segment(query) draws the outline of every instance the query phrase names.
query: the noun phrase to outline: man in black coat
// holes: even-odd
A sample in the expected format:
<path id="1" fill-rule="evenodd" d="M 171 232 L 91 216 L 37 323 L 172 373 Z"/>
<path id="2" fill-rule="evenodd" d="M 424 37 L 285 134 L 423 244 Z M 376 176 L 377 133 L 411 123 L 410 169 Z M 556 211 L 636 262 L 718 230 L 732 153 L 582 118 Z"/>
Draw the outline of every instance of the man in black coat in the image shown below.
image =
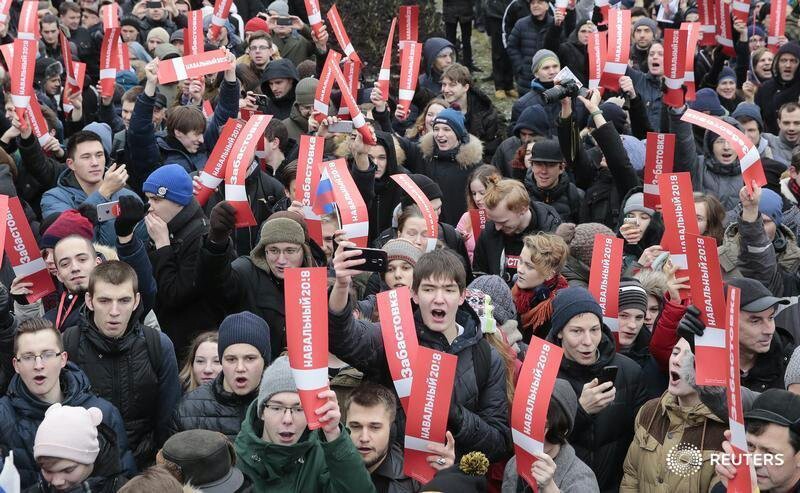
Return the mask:
<path id="1" fill-rule="evenodd" d="M 779 134 L 778 121 L 778 109 L 784 104 L 791 101 L 797 102 L 800 91 L 800 71 L 797 67 L 800 63 L 800 44 L 793 41 L 781 46 L 775 56 L 775 60 L 773 64 L 773 77 L 767 81 L 759 88 L 754 101 L 761 109 L 764 124 L 767 132 L 775 135 Z"/>

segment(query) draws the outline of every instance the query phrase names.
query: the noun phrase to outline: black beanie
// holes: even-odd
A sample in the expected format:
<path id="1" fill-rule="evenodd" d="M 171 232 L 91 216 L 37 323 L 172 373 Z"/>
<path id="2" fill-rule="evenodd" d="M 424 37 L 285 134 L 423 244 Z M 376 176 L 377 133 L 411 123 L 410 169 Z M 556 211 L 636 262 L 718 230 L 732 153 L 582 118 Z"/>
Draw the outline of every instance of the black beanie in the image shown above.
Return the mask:
<path id="1" fill-rule="evenodd" d="M 420 189 L 425 195 L 429 201 L 437 198 L 442 199 L 443 194 L 439 185 L 430 178 L 421 174 L 410 174 L 408 175 L 411 179 Z M 414 200 L 405 193 L 401 201 L 403 207 L 415 204 Z"/>
<path id="2" fill-rule="evenodd" d="M 602 323 L 603 317 L 601 307 L 587 289 L 577 286 L 559 290 L 553 300 L 553 313 L 551 319 L 551 330 L 547 339 L 558 343 L 557 335 L 561 332 L 564 327 L 573 317 L 586 313 L 591 313 L 596 315 Z"/>
<path id="3" fill-rule="evenodd" d="M 251 345 L 257 349 L 265 360 L 265 365 L 269 364 L 271 355 L 270 336 L 270 330 L 266 321 L 260 317 L 248 311 L 238 313 L 229 315 L 221 322 L 218 332 L 218 352 L 220 361 L 223 361 L 223 354 L 226 348 L 234 344 L 242 343 Z"/>

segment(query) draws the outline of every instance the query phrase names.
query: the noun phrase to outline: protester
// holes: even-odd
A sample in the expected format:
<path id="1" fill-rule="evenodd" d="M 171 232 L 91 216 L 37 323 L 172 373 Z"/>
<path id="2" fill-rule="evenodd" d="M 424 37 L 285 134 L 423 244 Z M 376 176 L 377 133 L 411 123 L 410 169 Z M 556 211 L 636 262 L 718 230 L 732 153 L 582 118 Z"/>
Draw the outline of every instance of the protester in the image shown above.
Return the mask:
<path id="1" fill-rule="evenodd" d="M 216 376 L 221 372 L 222 368 L 217 349 L 218 347 L 218 336 L 217 331 L 208 331 L 200 333 L 196 336 L 189 347 L 185 357 L 184 364 L 179 373 L 179 378 L 185 394 L 206 383 L 213 381 Z"/>

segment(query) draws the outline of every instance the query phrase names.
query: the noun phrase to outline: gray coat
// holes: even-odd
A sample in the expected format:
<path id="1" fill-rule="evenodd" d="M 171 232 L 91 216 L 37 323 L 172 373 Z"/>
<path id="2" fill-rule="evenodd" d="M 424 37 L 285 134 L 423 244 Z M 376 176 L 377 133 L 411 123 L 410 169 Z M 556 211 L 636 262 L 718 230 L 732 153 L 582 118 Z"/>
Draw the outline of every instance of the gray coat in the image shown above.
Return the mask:
<path id="1" fill-rule="evenodd" d="M 559 453 L 554 459 L 556 469 L 553 480 L 561 493 L 595 493 L 600 491 L 595 475 L 589 467 L 576 456 L 574 448 L 567 443 L 561 446 Z M 504 473 L 501 492 L 506 493 L 528 492 L 532 490 L 525 480 L 517 474 L 516 457 L 512 457 L 506 465 Z"/>
<path id="2" fill-rule="evenodd" d="M 766 140 L 772 152 L 772 158 L 784 165 L 787 166 L 791 163 L 792 153 L 793 149 L 796 147 L 787 142 L 782 136 L 768 133 L 761 133 L 762 137 Z"/>

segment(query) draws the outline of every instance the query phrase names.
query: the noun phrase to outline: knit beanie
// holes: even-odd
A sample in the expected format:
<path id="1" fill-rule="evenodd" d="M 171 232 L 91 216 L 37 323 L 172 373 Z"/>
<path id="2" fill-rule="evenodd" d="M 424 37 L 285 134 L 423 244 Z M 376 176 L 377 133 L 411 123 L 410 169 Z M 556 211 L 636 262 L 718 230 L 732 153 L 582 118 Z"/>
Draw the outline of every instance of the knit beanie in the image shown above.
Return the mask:
<path id="1" fill-rule="evenodd" d="M 284 355 L 277 358 L 266 368 L 262 376 L 257 402 L 258 408 L 258 416 L 262 415 L 265 403 L 274 395 L 283 392 L 297 392 L 297 388 L 292 373 L 289 363 L 288 357 Z"/>
<path id="2" fill-rule="evenodd" d="M 759 106 L 753 103 L 745 102 L 740 102 L 731 115 L 735 120 L 736 118 L 738 122 L 740 117 L 745 117 L 755 121 L 758 125 L 759 130 L 763 131 L 764 127 L 763 118 Z"/>
<path id="3" fill-rule="evenodd" d="M 652 19 L 648 17 L 641 17 L 633 24 L 633 29 L 634 33 L 638 27 L 648 27 L 652 31 L 654 35 L 657 33 L 657 26 L 656 22 Z"/>
<path id="4" fill-rule="evenodd" d="M 94 463 L 100 451 L 97 427 L 102 421 L 103 417 L 102 411 L 98 407 L 85 408 L 81 407 L 63 406 L 59 403 L 55 403 L 48 408 L 42 421 L 37 430 L 33 447 L 34 458 L 49 457 L 71 460 L 80 464 L 89 465 Z"/>
<path id="5" fill-rule="evenodd" d="M 546 49 L 539 49 L 532 58 L 531 67 L 531 72 L 534 77 L 545 61 L 552 60 L 560 64 L 560 61 L 556 53 Z"/>
<path id="6" fill-rule="evenodd" d="M 783 202 L 781 196 L 769 189 L 765 188 L 762 191 L 759 203 L 759 212 L 768 216 L 775 222 L 776 226 L 780 226 L 782 224 L 783 214 L 782 210 Z"/>
<path id="7" fill-rule="evenodd" d="M 732 68 L 725 66 L 721 71 L 719 75 L 717 81 L 717 85 L 725 80 L 731 80 L 736 82 L 736 75 Z"/>
<path id="8" fill-rule="evenodd" d="M 120 21 L 120 27 L 128 26 L 132 27 L 141 33 L 144 29 L 140 20 L 135 16 L 132 15 L 128 16 L 124 16 Z"/>
<path id="9" fill-rule="evenodd" d="M 754 24 L 750 24 L 747 29 L 747 37 L 750 38 L 754 36 L 758 36 L 762 38 L 766 39 L 767 36 L 764 30 L 759 26 Z"/>
<path id="10" fill-rule="evenodd" d="M 569 421 L 569 432 L 573 429 L 578 407 L 578 399 L 574 390 L 567 380 L 561 378 L 557 378 L 552 393 L 552 398 L 562 409 L 565 413 Z"/>
<path id="11" fill-rule="evenodd" d="M 440 124 L 444 124 L 449 126 L 457 136 L 460 142 L 464 143 L 468 141 L 469 135 L 465 126 L 464 116 L 460 111 L 450 108 L 448 108 L 441 111 L 434 120 L 433 125 Z"/>
<path id="12" fill-rule="evenodd" d="M 723 116 L 727 113 L 720 103 L 719 98 L 715 90 L 710 88 L 704 88 L 697 91 L 695 101 L 689 103 L 689 107 L 694 110 L 701 112 L 707 112 L 714 116 Z"/>
<path id="13" fill-rule="evenodd" d="M 402 260 L 407 262 L 414 267 L 423 253 L 415 244 L 405 239 L 397 238 L 388 241 L 382 248 L 387 254 L 387 261 L 390 262 L 394 260 Z"/>
<path id="14" fill-rule="evenodd" d="M 644 206 L 643 199 L 643 192 L 638 192 L 630 195 L 624 205 L 623 213 L 626 214 L 637 211 L 653 215 L 655 211 L 652 209 Z"/>
<path id="15" fill-rule="evenodd" d="M 479 493 L 488 491 L 488 487 L 486 475 L 490 462 L 482 452 L 471 452 L 466 454 L 460 459 L 459 463 L 437 472 L 433 479 L 421 488 L 420 492 L 442 492 L 449 493 L 458 491 Z"/>
<path id="16" fill-rule="evenodd" d="M 46 229 L 42 235 L 40 243 L 40 248 L 54 248 L 57 242 L 70 235 L 77 235 L 92 241 L 94 238 L 94 230 L 91 221 L 74 209 L 68 209 L 61 213 L 50 226 Z"/>
<path id="17" fill-rule="evenodd" d="M 619 134 L 622 135 L 630 132 L 629 131 L 627 121 L 627 114 L 620 106 L 612 102 L 606 101 L 599 106 L 603 116 L 607 121 L 612 123 Z M 590 128 L 596 128 L 593 117 L 590 114 L 587 118 L 587 126 Z"/>
<path id="18" fill-rule="evenodd" d="M 157 39 L 162 41 L 162 44 L 169 43 L 169 34 L 164 28 L 160 27 L 157 27 L 150 29 L 145 40 L 149 41 L 152 39 Z"/>
<path id="19" fill-rule="evenodd" d="M 158 45 L 154 50 L 154 55 L 161 60 L 168 60 L 174 58 L 182 57 L 182 53 L 175 46 L 170 43 L 166 42 Z"/>
<path id="20" fill-rule="evenodd" d="M 641 140 L 631 135 L 620 134 L 623 146 L 631 164 L 636 171 L 640 171 L 644 169 L 646 153 L 646 144 Z"/>
<path id="21" fill-rule="evenodd" d="M 620 311 L 628 309 L 637 309 L 647 314 L 647 293 L 639 280 L 631 278 L 624 278 L 620 283 L 618 308 Z"/>
<path id="22" fill-rule="evenodd" d="M 245 35 L 248 33 L 253 32 L 262 31 L 266 33 L 270 33 L 270 29 L 268 23 L 263 19 L 259 17 L 253 17 L 245 23 L 244 31 Z"/>
<path id="23" fill-rule="evenodd" d="M 551 319 L 551 330 L 547 339 L 553 341 L 561 345 L 557 336 L 564 327 L 573 317 L 586 313 L 591 313 L 596 315 L 601 323 L 603 320 L 603 314 L 600 306 L 587 289 L 578 286 L 559 290 L 553 300 L 553 313 Z"/>
<path id="24" fill-rule="evenodd" d="M 104 122 L 92 122 L 84 126 L 82 130 L 92 132 L 99 136 L 106 155 L 110 155 L 112 150 L 113 134 L 110 126 Z"/>
<path id="25" fill-rule="evenodd" d="M 193 198 L 193 188 L 192 179 L 183 167 L 177 164 L 168 164 L 158 168 L 149 175 L 145 181 L 142 188 L 144 193 L 150 193 L 159 197 L 164 198 L 181 206 L 185 206 L 189 204 Z"/>
<path id="26" fill-rule="evenodd" d="M 706 130 L 704 137 L 704 144 L 708 152 L 712 152 L 714 142 L 721 136 L 709 130 Z M 738 121 L 733 118 L 729 116 L 721 116 L 720 119 L 725 122 L 733 126 L 740 131 L 744 133 L 743 129 Z"/>
<path id="27" fill-rule="evenodd" d="M 224 318 L 219 327 L 218 332 L 218 353 L 220 361 L 222 361 L 225 349 L 234 344 L 248 344 L 256 348 L 267 363 L 271 355 L 270 332 L 268 324 L 264 319 L 248 311 L 232 314 Z"/>
<path id="28" fill-rule="evenodd" d="M 311 77 L 307 77 L 300 80 L 297 84 L 295 90 L 295 104 L 300 105 L 309 105 L 313 104 L 318 83 L 318 79 Z"/>
<path id="29" fill-rule="evenodd" d="M 599 223 L 581 223 L 576 226 L 574 236 L 569 245 L 570 253 L 574 258 L 587 266 L 591 265 L 593 245 L 596 234 L 602 234 L 610 236 L 614 236 L 614 232 L 609 228 L 603 224 Z"/>
<path id="30" fill-rule="evenodd" d="M 790 385 L 800 383 L 800 347 L 797 347 L 793 352 L 785 371 L 785 375 L 784 379 L 785 383 L 785 387 L 787 390 Z"/>
<path id="31" fill-rule="evenodd" d="M 272 218 L 271 216 L 264 224 L 261 231 L 261 240 L 265 246 L 277 243 L 291 243 L 301 245 L 305 245 L 305 234 L 302 227 L 297 221 L 284 217 Z"/>
<path id="32" fill-rule="evenodd" d="M 267 8 L 267 12 L 274 12 L 278 15 L 283 16 L 289 16 L 289 6 L 285 1 L 281 0 L 276 0 L 269 4 Z"/>
<path id="33" fill-rule="evenodd" d="M 494 317 L 498 324 L 503 325 L 507 320 L 516 319 L 517 314 L 511 291 L 506 282 L 500 277 L 496 275 L 483 275 L 476 278 L 469 284 L 468 289 L 479 290 L 490 296 L 494 307 L 493 312 Z"/>

